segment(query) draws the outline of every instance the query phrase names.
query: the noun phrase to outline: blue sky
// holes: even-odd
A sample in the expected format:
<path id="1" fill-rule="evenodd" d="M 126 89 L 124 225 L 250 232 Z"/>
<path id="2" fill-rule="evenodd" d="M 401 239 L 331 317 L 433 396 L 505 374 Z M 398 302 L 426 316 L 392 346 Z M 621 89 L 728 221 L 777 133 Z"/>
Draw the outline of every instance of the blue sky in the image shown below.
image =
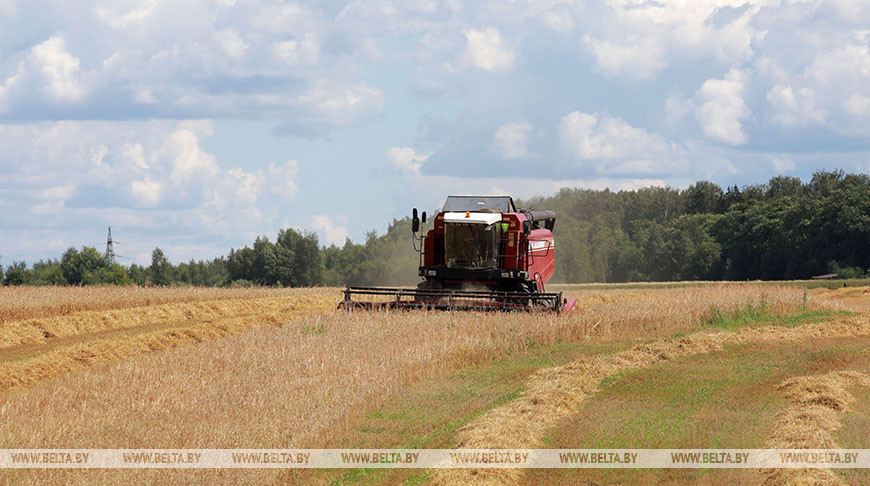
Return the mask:
<path id="1" fill-rule="evenodd" d="M 65 2 L 0 0 L 0 252 L 3 264 L 59 256 L 67 246 L 104 246 L 106 227 L 112 225 L 122 263 L 147 263 L 156 245 L 174 261 L 214 257 L 287 227 L 316 231 L 324 244 L 362 239 L 371 228 L 382 233 L 391 220 L 406 215 L 411 207 L 436 208 L 448 194 L 507 193 L 520 198 L 551 194 L 563 187 L 630 189 L 652 185 L 684 186 L 704 178 L 722 185 L 759 183 L 780 174 L 806 178 L 821 168 L 870 173 L 870 6 L 864 1 L 734 1 L 558 0 L 468 1 L 456 0 L 275 2 L 258 0 Z"/>

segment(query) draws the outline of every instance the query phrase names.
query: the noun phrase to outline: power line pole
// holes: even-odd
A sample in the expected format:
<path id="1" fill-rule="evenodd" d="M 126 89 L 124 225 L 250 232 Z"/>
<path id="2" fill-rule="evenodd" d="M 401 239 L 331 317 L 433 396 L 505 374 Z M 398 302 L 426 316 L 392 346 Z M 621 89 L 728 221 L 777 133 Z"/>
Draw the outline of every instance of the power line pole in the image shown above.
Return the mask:
<path id="1" fill-rule="evenodd" d="M 108 234 L 106 246 L 106 253 L 105 255 L 110 264 L 115 264 L 115 254 L 113 245 L 113 241 L 111 231 L 111 227 L 108 227 Z"/>

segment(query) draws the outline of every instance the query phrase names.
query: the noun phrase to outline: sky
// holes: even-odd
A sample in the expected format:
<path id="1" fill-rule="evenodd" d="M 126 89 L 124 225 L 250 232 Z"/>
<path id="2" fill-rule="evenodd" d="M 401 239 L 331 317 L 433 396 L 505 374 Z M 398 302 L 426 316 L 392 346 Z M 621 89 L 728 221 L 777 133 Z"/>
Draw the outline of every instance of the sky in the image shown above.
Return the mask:
<path id="1" fill-rule="evenodd" d="M 779 174 L 807 179 L 820 168 L 870 173 L 870 3 L 865 1 L 573 0 L 327 0 L 293 3 L 262 0 L 0 1 L 0 264 L 57 257 L 69 246 L 105 248 L 107 226 L 111 225 L 119 263 L 146 263 L 157 246 L 174 262 L 216 257 L 285 228 L 316 232 L 322 245 L 364 240 L 368 230 L 382 234 L 393 219 L 408 215 L 412 207 L 435 210 L 449 194 L 507 194 L 519 198 L 551 195 L 565 187 L 626 190 L 655 185 L 683 188 L 700 179 L 724 186 L 762 183 Z"/>

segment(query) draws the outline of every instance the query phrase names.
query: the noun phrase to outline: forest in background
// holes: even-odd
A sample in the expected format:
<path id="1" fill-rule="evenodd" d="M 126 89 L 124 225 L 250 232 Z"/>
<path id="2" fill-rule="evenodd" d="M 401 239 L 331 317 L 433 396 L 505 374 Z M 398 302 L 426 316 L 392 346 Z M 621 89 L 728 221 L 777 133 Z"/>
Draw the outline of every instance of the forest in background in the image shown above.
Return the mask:
<path id="1" fill-rule="evenodd" d="M 777 176 L 762 184 L 723 188 L 709 181 L 700 181 L 684 189 L 652 187 L 629 191 L 563 189 L 553 196 L 516 202 L 518 207 L 556 210 L 556 283 L 712 280 L 768 280 L 801 279 L 833 272 L 844 278 L 870 277 L 870 175 L 847 174 L 842 171 L 818 171 L 805 183 L 796 177 Z M 285 286 L 403 285 L 416 284 L 418 260 L 410 230 L 410 218 L 393 220 L 384 236 L 370 230 L 364 243 L 355 243 L 348 239 L 342 247 L 320 245 L 315 233 L 281 229 L 274 241 L 262 235 L 249 247 L 230 249 L 228 255 L 210 260 L 172 264 L 158 247 L 153 251 L 151 265 L 118 265 L 92 247 L 70 248 L 59 258 L 35 263 L 15 262 L 5 268 L 0 264 L 0 279 L 6 285 L 188 285 L 205 286 L 252 285 Z"/>

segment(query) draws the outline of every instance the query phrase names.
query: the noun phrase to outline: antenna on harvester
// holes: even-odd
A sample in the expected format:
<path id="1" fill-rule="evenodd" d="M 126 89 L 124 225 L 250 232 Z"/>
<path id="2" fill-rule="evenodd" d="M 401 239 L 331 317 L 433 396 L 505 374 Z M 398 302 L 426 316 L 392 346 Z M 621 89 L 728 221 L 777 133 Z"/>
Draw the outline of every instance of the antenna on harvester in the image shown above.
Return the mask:
<path id="1" fill-rule="evenodd" d="M 108 227 L 108 233 L 106 247 L 106 251 L 105 255 L 107 260 L 111 263 L 115 263 L 115 255 L 112 236 L 111 231 L 111 227 Z"/>

